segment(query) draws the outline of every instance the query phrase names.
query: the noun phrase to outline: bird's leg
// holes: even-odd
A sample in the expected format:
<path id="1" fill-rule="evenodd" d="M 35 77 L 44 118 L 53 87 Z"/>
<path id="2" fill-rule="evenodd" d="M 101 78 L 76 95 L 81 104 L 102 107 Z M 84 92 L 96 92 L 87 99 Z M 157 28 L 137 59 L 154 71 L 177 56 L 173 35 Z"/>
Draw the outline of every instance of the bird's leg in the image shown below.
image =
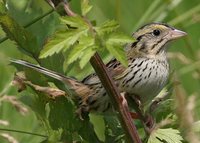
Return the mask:
<path id="1" fill-rule="evenodd" d="M 121 94 L 120 98 L 119 98 L 122 105 L 127 107 L 128 105 L 126 99 L 123 92 L 122 94 L 121 92 Z"/>
<path id="2" fill-rule="evenodd" d="M 155 124 L 155 121 L 152 115 L 148 113 L 148 114 L 145 115 L 145 120 L 143 121 L 144 127 L 145 130 L 148 135 L 151 133 L 154 128 Z"/>
<path id="3" fill-rule="evenodd" d="M 80 120 L 84 120 L 88 115 L 89 111 L 89 107 L 86 105 L 80 105 L 82 106 L 78 108 L 75 113 L 76 113 L 76 114 L 79 118 Z"/>
<path id="4" fill-rule="evenodd" d="M 142 105 L 139 98 L 135 96 L 132 96 L 127 93 L 126 92 L 125 96 L 130 106 L 134 109 L 136 113 L 132 112 L 134 113 L 130 113 L 133 115 L 134 118 L 136 115 L 137 119 L 140 118 L 138 119 L 143 119 L 143 114 L 144 114 Z"/>
<path id="5" fill-rule="evenodd" d="M 119 97 L 121 103 L 124 108 L 125 106 L 125 109 L 128 109 L 128 105 L 127 100 L 125 97 L 125 93 L 123 93 L 125 92 L 121 93 L 120 99 Z"/>
<path id="6" fill-rule="evenodd" d="M 163 100 L 165 100 L 165 99 L 168 95 L 169 94 L 167 91 L 166 93 L 162 95 L 162 97 L 155 98 L 150 105 L 148 109 L 145 114 L 146 114 L 145 117 L 146 115 L 146 119 L 145 126 L 146 124 L 146 129 L 145 129 L 147 133 L 151 133 L 151 132 L 155 125 L 155 120 L 152 115 L 152 114 L 154 111 Z"/>
<path id="7" fill-rule="evenodd" d="M 83 115 L 82 117 L 83 113 L 82 108 L 78 108 L 75 113 L 76 113 L 77 117 L 79 117 L 80 120 L 84 120 Z"/>
<path id="8" fill-rule="evenodd" d="M 149 107 L 149 112 L 152 113 L 158 106 L 162 101 L 164 101 L 169 94 L 169 92 L 166 92 L 166 93 L 161 96 L 163 97 L 156 97 L 152 102 Z"/>
<path id="9" fill-rule="evenodd" d="M 136 113 L 137 114 L 136 118 L 137 116 L 142 122 L 144 126 L 144 128 L 147 134 L 151 134 L 150 133 L 154 127 L 154 122 L 155 124 L 153 116 L 148 112 L 144 112 L 144 109 L 142 104 L 138 96 L 131 96 L 127 94 L 126 95 L 126 99 L 131 102 L 128 103 L 133 107 L 133 109 L 137 112 L 133 114 L 133 116 L 134 118 Z"/>
<path id="10" fill-rule="evenodd" d="M 130 112 L 129 109 L 129 108 L 126 97 L 125 98 L 126 94 L 124 93 L 125 92 L 121 93 L 120 100 L 121 103 L 125 110 L 126 108 L 130 114 L 130 115 L 132 118 L 133 119 L 139 119 L 138 114 L 134 112 Z"/>
<path id="11" fill-rule="evenodd" d="M 161 101 L 162 103 L 162 99 L 158 98 L 154 100 L 153 100 L 149 107 L 149 112 L 152 113 L 158 106 Z"/>
<path id="12" fill-rule="evenodd" d="M 132 111 L 129 112 L 133 120 L 134 119 L 139 119 L 139 117 L 137 113 L 135 112 L 130 112 Z"/>

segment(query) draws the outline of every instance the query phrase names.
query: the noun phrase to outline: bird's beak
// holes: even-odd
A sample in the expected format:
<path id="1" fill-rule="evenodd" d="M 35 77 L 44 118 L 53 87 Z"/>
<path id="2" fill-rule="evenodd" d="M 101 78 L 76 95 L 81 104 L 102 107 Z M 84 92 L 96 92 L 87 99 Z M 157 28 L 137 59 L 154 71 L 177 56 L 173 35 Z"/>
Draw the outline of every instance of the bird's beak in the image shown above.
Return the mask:
<path id="1" fill-rule="evenodd" d="M 179 38 L 187 35 L 187 33 L 180 30 L 174 29 L 175 30 L 171 30 L 170 33 L 170 38 L 171 40 L 178 39 Z"/>

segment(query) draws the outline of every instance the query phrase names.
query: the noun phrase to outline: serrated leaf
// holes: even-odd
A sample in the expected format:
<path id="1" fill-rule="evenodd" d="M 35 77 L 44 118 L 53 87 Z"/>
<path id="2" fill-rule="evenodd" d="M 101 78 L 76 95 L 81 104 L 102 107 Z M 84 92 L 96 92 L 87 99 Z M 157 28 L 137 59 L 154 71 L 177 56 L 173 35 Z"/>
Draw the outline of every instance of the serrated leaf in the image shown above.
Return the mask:
<path id="1" fill-rule="evenodd" d="M 62 50 L 66 50 L 67 49 L 71 46 L 78 40 L 80 36 L 86 33 L 86 31 L 81 31 L 77 29 L 76 30 L 60 31 L 56 33 L 54 38 L 49 41 L 44 47 L 45 48 L 41 51 L 40 56 L 40 58 L 45 58 L 45 57 L 53 55 L 54 53 L 58 53 Z"/>
<path id="2" fill-rule="evenodd" d="M 84 49 L 88 48 L 87 47 L 87 45 L 76 45 L 78 46 L 74 46 L 72 50 L 70 52 L 67 58 L 67 63 L 68 65 L 75 61 L 76 60 L 80 57 L 82 56 Z"/>
<path id="3" fill-rule="evenodd" d="M 89 1 L 87 0 L 82 0 L 81 5 L 81 9 L 83 17 L 84 16 L 91 10 L 92 6 L 90 4 L 89 6 Z"/>
<path id="4" fill-rule="evenodd" d="M 182 143 L 183 138 L 180 136 L 180 132 L 178 130 L 170 128 L 166 128 L 168 129 L 158 129 L 152 132 L 148 140 L 148 143 L 160 143 L 161 141 L 165 142 L 164 141 L 168 143 Z"/>
<path id="5" fill-rule="evenodd" d="M 63 24 L 66 24 L 71 26 L 72 27 L 76 27 L 80 29 L 85 29 L 89 28 L 85 21 L 79 16 L 72 16 L 74 17 L 70 16 L 64 16 L 66 17 L 61 17 L 60 19 Z"/>
<path id="6" fill-rule="evenodd" d="M 113 20 L 111 21 L 107 21 L 100 26 L 99 27 L 95 27 L 95 29 L 97 32 L 98 33 L 100 34 L 98 35 L 106 34 L 114 31 L 119 28 L 119 24 L 115 21 Z"/>
<path id="7" fill-rule="evenodd" d="M 123 48 L 117 45 L 112 45 L 107 43 L 106 46 L 107 50 L 118 60 L 125 66 L 128 66 L 128 62 L 126 58 L 126 54 Z"/>
<path id="8" fill-rule="evenodd" d="M 114 44 L 125 45 L 123 44 L 134 42 L 135 40 L 130 36 L 125 35 L 127 34 L 119 33 L 113 33 L 109 35 L 109 37 L 106 42 L 109 44 L 113 45 Z"/>
<path id="9" fill-rule="evenodd" d="M 123 47 L 126 44 L 134 41 L 134 39 L 129 36 L 126 35 L 121 33 L 115 32 L 109 34 L 104 36 L 105 43 L 106 47 L 111 54 L 115 57 L 125 66 L 129 65 L 128 64 L 126 57 L 126 54 Z"/>
<path id="10" fill-rule="evenodd" d="M 94 46 L 90 46 L 92 47 L 88 47 L 88 48 L 84 50 L 84 54 L 83 54 L 81 59 L 80 60 L 79 64 L 81 69 L 88 63 L 90 59 L 94 54 L 94 53 L 97 51 L 93 50 L 97 48 Z"/>
<path id="11" fill-rule="evenodd" d="M 94 39 L 90 36 L 84 36 L 79 40 L 79 44 L 75 45 L 72 49 L 72 51 L 71 49 L 67 58 L 67 64 L 70 64 L 79 58 L 83 56 L 81 55 L 85 53 L 83 51 L 87 48 L 93 45 L 94 43 Z"/>

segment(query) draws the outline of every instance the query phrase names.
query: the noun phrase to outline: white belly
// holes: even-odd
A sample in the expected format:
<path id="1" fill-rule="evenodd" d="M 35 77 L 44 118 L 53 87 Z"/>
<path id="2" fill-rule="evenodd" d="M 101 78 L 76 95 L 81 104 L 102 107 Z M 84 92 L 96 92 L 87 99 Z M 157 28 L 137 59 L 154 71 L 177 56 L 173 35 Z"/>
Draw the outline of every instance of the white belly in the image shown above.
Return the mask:
<path id="1" fill-rule="evenodd" d="M 135 60 L 135 62 L 131 64 L 127 70 L 130 72 L 125 71 L 128 73 L 125 77 L 126 78 L 121 79 L 120 84 L 120 86 L 122 90 L 127 92 L 132 95 L 136 95 L 140 97 L 142 103 L 145 104 L 150 101 L 156 96 L 158 95 L 158 94 L 162 89 L 165 85 L 168 78 L 169 68 L 167 61 L 168 60 L 161 62 L 160 61 L 153 59 L 148 59 L 148 61 L 142 58 L 140 59 Z"/>

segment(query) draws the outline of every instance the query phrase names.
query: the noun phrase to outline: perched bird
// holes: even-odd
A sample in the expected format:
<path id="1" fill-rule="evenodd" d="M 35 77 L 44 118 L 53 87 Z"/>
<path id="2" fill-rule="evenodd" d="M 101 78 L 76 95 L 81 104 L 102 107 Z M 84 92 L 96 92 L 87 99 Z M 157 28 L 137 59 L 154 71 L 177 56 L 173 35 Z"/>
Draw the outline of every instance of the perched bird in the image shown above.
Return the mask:
<path id="1" fill-rule="evenodd" d="M 128 63 L 128 67 L 124 67 L 120 62 L 115 59 L 106 64 L 107 68 L 114 80 L 117 86 L 121 92 L 125 92 L 129 94 L 133 98 L 137 97 L 140 101 L 144 105 L 150 102 L 162 89 L 165 85 L 168 78 L 169 72 L 169 66 L 168 61 L 166 56 L 167 44 L 171 41 L 178 38 L 185 36 L 186 34 L 185 32 L 178 30 L 166 24 L 160 23 L 151 23 L 139 28 L 132 36 L 137 40 L 133 43 L 129 44 L 125 46 L 125 50 L 127 54 Z M 78 110 L 80 114 L 84 112 L 89 112 L 93 111 L 101 113 L 111 111 L 113 110 L 113 108 L 108 95 L 107 94 L 99 79 L 95 73 L 90 75 L 83 79 L 83 81 L 78 81 L 42 67 L 34 65 L 25 61 L 19 60 L 11 60 L 11 62 L 23 65 L 30 68 L 61 81 L 68 85 L 77 95 L 79 98 L 79 108 Z"/>

